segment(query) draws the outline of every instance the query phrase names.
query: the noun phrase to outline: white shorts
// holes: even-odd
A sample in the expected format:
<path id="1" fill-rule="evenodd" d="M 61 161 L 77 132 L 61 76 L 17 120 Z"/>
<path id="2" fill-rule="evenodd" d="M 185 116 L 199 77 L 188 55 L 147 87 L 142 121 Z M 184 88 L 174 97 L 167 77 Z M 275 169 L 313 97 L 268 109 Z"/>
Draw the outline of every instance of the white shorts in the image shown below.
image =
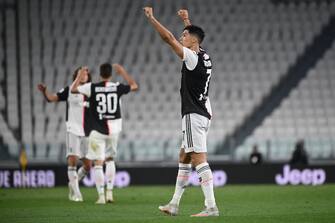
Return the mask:
<path id="1" fill-rule="evenodd" d="M 79 157 L 81 160 L 81 158 L 85 158 L 88 150 L 88 141 L 87 137 L 82 136 L 78 136 L 70 132 L 67 132 L 66 135 L 66 144 L 67 148 L 66 157 L 71 156 L 73 155 Z"/>
<path id="2" fill-rule="evenodd" d="M 202 153 L 207 152 L 207 144 L 206 146 L 207 139 L 207 135 L 209 130 L 210 124 L 210 120 L 206 117 L 195 113 L 191 113 L 191 114 L 184 115 L 182 119 L 182 143 L 181 148 L 185 149 L 185 153 L 193 152 L 198 153 Z"/>
<path id="3" fill-rule="evenodd" d="M 89 140 L 89 144 L 87 158 L 91 160 L 105 160 L 105 158 L 111 157 L 115 157 L 117 152 L 117 145 L 119 134 L 120 133 L 116 133 L 111 135 L 104 135 L 94 130 L 90 132 Z"/>

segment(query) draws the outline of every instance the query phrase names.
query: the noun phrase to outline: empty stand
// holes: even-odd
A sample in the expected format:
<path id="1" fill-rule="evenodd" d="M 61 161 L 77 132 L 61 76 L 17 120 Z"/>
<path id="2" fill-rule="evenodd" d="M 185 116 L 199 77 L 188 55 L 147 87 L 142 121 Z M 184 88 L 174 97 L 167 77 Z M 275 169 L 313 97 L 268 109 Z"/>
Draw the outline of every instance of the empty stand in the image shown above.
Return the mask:
<path id="1" fill-rule="evenodd" d="M 274 112 L 273 114 L 267 117 L 262 125 L 249 137 L 244 145 L 237 149 L 238 159 L 243 159 L 250 153 L 252 144 L 259 144 L 263 153 L 268 154 L 269 160 L 289 160 L 297 140 L 305 139 L 307 151 L 312 159 L 328 159 L 335 156 L 334 124 L 335 118 L 335 103 L 334 98 L 335 94 L 334 90 L 335 78 L 332 67 L 335 56 L 335 45 L 334 43 L 322 59 L 318 63 L 315 68 L 309 71 L 306 78 L 299 84 Z"/>
<path id="2" fill-rule="evenodd" d="M 5 38 L 8 42 L 8 49 L 3 57 L 8 59 L 6 70 L 0 75 L 6 82 L 3 92 L 7 92 L 6 121 L 8 131 L 18 128 L 20 116 L 22 124 L 20 128 L 23 142 L 30 160 L 64 161 L 65 129 L 64 119 L 65 113 L 65 104 L 47 104 L 36 88 L 38 83 L 43 82 L 48 86 L 49 90 L 55 92 L 71 83 L 72 73 L 78 66 L 87 65 L 92 70 L 94 82 L 98 80 L 98 65 L 106 61 L 120 63 L 124 65 L 140 84 L 140 91 L 123 97 L 123 107 L 124 131 L 119 143 L 119 160 L 177 160 L 181 138 L 180 105 L 179 91 L 181 62 L 161 40 L 159 36 L 148 23 L 142 11 L 142 7 L 149 3 L 153 6 L 156 17 L 178 37 L 183 29 L 183 24 L 176 15 L 176 11 L 183 6 L 189 9 L 192 22 L 205 28 L 206 36 L 203 46 L 212 57 L 214 67 L 210 89 L 210 96 L 214 114 L 208 140 L 208 153 L 213 154 L 217 145 L 221 143 L 226 134 L 230 134 L 262 100 L 280 80 L 290 66 L 295 63 L 297 58 L 327 23 L 331 14 L 335 14 L 334 3 L 323 2 L 280 3 L 276 4 L 267 0 L 207 0 L 162 1 L 128 0 L 117 1 L 101 0 L 31 0 L 18 2 L 19 32 L 20 40 L 16 42 L 15 18 L 13 10 L 6 10 L 6 23 L 8 27 Z M 266 130 L 256 130 L 262 135 L 277 131 L 277 126 L 266 124 Z M 244 157 L 247 151 L 245 146 L 237 151 L 237 157 Z M 273 149 L 271 159 L 282 158 L 277 149 Z M 318 114 L 324 113 L 323 104 L 317 109 Z M 19 61 L 16 60 L 17 47 L 20 48 Z M 269 117 L 271 123 L 277 122 L 277 118 Z M 333 94 L 333 89 L 329 87 L 327 95 Z M 335 119 L 330 112 L 326 119 Z M 248 143 L 254 142 L 256 136 L 252 136 Z M 313 72 L 317 72 L 322 65 L 318 65 Z M 295 132 L 298 126 L 289 127 Z M 331 105 L 330 98 L 324 104 Z"/>

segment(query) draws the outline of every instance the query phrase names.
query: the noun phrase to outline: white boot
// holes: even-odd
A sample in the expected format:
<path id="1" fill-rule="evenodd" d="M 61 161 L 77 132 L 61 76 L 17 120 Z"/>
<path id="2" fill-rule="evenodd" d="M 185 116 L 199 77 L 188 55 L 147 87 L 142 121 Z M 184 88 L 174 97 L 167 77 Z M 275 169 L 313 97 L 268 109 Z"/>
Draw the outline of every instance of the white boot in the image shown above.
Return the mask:
<path id="1" fill-rule="evenodd" d="M 113 203 L 114 202 L 113 195 L 113 191 L 111 190 L 107 190 L 106 193 L 106 202 L 109 203 Z"/>

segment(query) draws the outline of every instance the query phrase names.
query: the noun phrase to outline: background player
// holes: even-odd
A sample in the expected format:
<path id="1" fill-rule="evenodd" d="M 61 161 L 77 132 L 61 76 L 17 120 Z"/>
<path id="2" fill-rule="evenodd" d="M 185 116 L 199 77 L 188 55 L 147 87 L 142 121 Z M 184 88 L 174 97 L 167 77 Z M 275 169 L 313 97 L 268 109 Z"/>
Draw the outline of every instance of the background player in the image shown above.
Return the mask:
<path id="1" fill-rule="evenodd" d="M 89 83 L 80 86 L 80 82 L 81 76 L 85 75 L 86 71 L 85 69 L 81 69 L 78 76 L 71 87 L 71 92 L 79 92 L 89 97 L 90 109 L 90 113 L 92 128 L 89 138 L 88 158 L 94 160 L 95 180 L 96 186 L 99 196 L 99 198 L 96 203 L 99 204 L 103 204 L 114 201 L 112 192 L 115 173 L 115 164 L 113 159 L 116 155 L 117 149 L 117 143 L 119 135 L 122 129 L 121 108 L 121 101 L 120 99 L 122 95 L 138 89 L 138 85 L 130 76 L 120 64 L 114 64 L 113 66 L 116 72 L 125 79 L 128 85 L 111 82 L 112 78 L 112 66 L 108 63 L 100 65 L 100 74 L 101 82 L 97 83 Z M 107 195 L 105 200 L 104 186 L 103 163 L 106 158 Z"/>
<path id="2" fill-rule="evenodd" d="M 144 12 L 150 22 L 161 37 L 183 61 L 182 72 L 181 90 L 182 114 L 182 127 L 183 139 L 179 157 L 179 169 L 176 183 L 175 192 L 172 199 L 167 205 L 158 207 L 160 210 L 171 215 L 177 215 L 180 200 L 188 181 L 189 176 L 191 172 L 192 164 L 195 168 L 199 176 L 201 187 L 205 197 L 205 209 L 199 213 L 191 216 L 197 217 L 218 216 L 219 212 L 215 200 L 213 189 L 213 179 L 212 172 L 207 161 L 207 150 L 206 141 L 212 115 L 208 92 L 211 75 L 212 66 L 210 58 L 206 52 L 199 47 L 204 38 L 204 32 L 199 26 L 190 25 L 187 11 L 179 11 L 179 15 L 187 26 L 185 27 L 179 43 L 170 31 L 165 28 L 153 15 L 153 9 L 150 7 L 145 7 Z"/>
<path id="3" fill-rule="evenodd" d="M 69 182 L 69 199 L 73 201 L 83 201 L 83 199 L 79 189 L 79 181 L 84 178 L 89 171 L 91 166 L 91 161 L 86 158 L 88 141 L 86 137 L 89 135 L 89 125 L 88 121 L 89 119 L 87 111 L 85 95 L 71 93 L 68 86 L 55 93 L 48 92 L 47 87 L 43 84 L 39 84 L 38 88 L 48 102 L 53 102 L 66 101 L 66 130 L 67 128 L 66 136 L 67 154 L 66 154 L 68 166 L 68 171 L 67 171 Z M 87 69 L 86 74 L 81 77 L 79 84 L 81 85 L 91 81 L 91 77 Z M 77 171 L 77 163 L 79 157 L 83 162 L 83 166 Z M 77 77 L 80 67 L 74 71 L 73 80 Z"/>

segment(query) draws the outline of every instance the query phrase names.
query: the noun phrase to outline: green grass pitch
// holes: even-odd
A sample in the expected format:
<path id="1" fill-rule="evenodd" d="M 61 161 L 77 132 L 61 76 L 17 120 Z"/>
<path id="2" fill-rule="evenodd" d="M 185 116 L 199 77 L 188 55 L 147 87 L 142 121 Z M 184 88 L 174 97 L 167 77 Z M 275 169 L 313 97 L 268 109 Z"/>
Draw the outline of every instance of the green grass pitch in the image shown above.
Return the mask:
<path id="1" fill-rule="evenodd" d="M 124 222 L 154 222 L 158 223 L 173 222 L 222 222 L 227 223 L 232 222 L 236 223 L 285 222 L 314 222 L 323 222 L 328 223 L 335 222 L 335 185 L 314 186 L 284 186 L 262 185 L 226 186 L 215 190 L 217 202 L 220 210 L 221 217 L 203 218 L 192 218 L 188 216 L 202 210 L 203 204 L 203 196 L 200 188 L 194 187 L 187 188 L 181 203 L 179 216 L 172 217 L 161 214 L 158 210 L 158 205 L 168 202 L 174 190 L 173 186 L 135 186 L 114 190 L 115 204 L 94 205 L 97 196 L 95 188 L 81 188 L 84 198 L 84 202 L 80 203 L 71 202 L 67 200 L 67 188 L 61 187 L 50 189 L 0 189 L 0 223 L 35 223 L 58 222 L 65 223 L 84 222 L 91 223 Z"/>

